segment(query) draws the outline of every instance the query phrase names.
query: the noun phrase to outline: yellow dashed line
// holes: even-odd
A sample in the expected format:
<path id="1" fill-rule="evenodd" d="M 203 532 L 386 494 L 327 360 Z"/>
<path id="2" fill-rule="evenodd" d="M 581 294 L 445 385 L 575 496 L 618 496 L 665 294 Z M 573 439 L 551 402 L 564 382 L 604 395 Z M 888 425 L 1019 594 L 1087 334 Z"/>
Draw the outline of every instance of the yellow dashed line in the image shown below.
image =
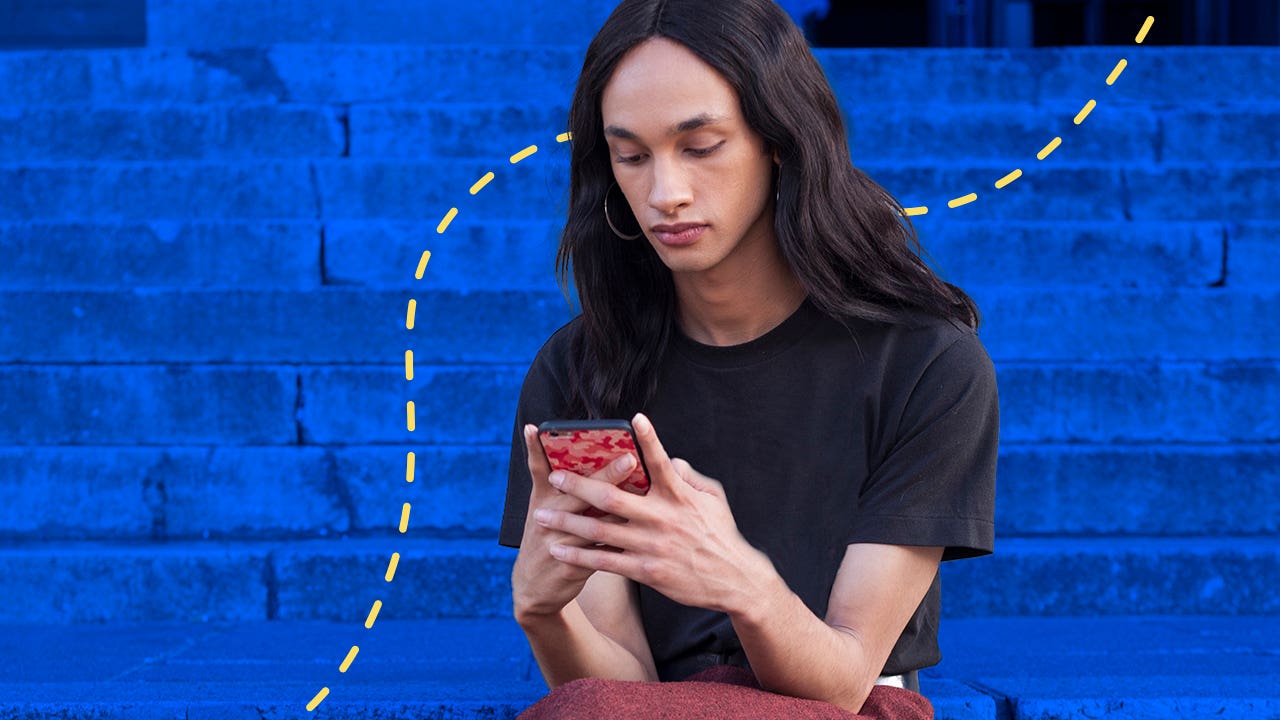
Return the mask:
<path id="1" fill-rule="evenodd" d="M 353 645 L 346 656 L 344 660 L 339 667 L 339 672 L 346 673 L 359 651 L 358 646 Z"/>
<path id="2" fill-rule="evenodd" d="M 1090 99 L 1074 118 L 1074 124 L 1078 125 L 1083 122 L 1096 106 L 1096 102 L 1094 99 Z"/>
<path id="3" fill-rule="evenodd" d="M 407 381 L 412 381 L 414 377 L 413 350 L 405 350 L 405 373 Z"/>
<path id="4" fill-rule="evenodd" d="M 1074 125 L 1080 125 L 1097 106 L 1096 99 L 1089 99 L 1073 119 Z M 1037 160 L 1044 160 L 1062 144 L 1062 137 L 1055 137 L 1036 154 Z M 1113 85 L 1127 66 L 1127 59 L 1120 58 L 1106 79 L 1107 86 Z M 994 183 L 996 189 L 1003 189 L 1023 175 L 1021 168 L 1010 172 Z M 1145 40 L 1154 23 L 1154 17 L 1148 15 L 1134 40 L 1140 44 Z M 978 198 L 975 192 L 948 201 L 948 208 L 955 208 L 973 202 Z M 928 209 L 926 205 L 902 209 L 905 216 L 927 215 Z"/>
<path id="5" fill-rule="evenodd" d="M 438 225 L 437 230 L 437 234 L 443 234 L 448 227 L 458 214 L 458 208 L 452 207 Z"/>
<path id="6" fill-rule="evenodd" d="M 426 268 L 431 256 L 431 252 L 426 249 L 421 256 L 415 272 L 415 279 L 422 279 Z"/>
<path id="7" fill-rule="evenodd" d="M 997 189 L 1002 189 L 1014 181 L 1021 177 L 1022 173 L 1021 169 L 1016 169 L 1003 177 L 994 184 Z"/>
<path id="8" fill-rule="evenodd" d="M 306 708 L 309 712 L 314 710 L 329 694 L 329 687 L 322 687 L 322 689 L 314 696 L 312 700 L 307 703 Z"/>
<path id="9" fill-rule="evenodd" d="M 400 559 L 399 553 L 392 553 L 384 578 L 387 583 L 392 582 Z"/>
<path id="10" fill-rule="evenodd" d="M 1056 137 L 1047 144 L 1047 145 L 1038 152 L 1036 156 L 1038 160 L 1043 160 L 1055 150 L 1059 147 L 1062 141 L 1061 137 Z"/>
<path id="11" fill-rule="evenodd" d="M 562 143 L 571 140 L 573 134 L 569 132 L 565 132 L 560 134 L 556 136 L 556 143 Z"/>
<path id="12" fill-rule="evenodd" d="M 1127 61 L 1125 58 L 1121 58 L 1106 79 L 1106 85 L 1113 85 L 1116 80 L 1127 66 Z"/>
<path id="13" fill-rule="evenodd" d="M 403 534 L 407 531 L 410 512 L 410 503 L 403 503 L 398 531 Z"/>
<path id="14" fill-rule="evenodd" d="M 382 607 L 382 600 L 375 600 L 365 621 L 364 626 L 367 629 L 371 629 L 373 626 Z"/>
<path id="15" fill-rule="evenodd" d="M 413 432 L 416 430 L 416 418 L 415 405 L 414 401 L 408 401 L 406 405 L 407 423 L 407 427 L 408 431 Z"/>
<path id="16" fill-rule="evenodd" d="M 405 479 L 406 483 L 413 483 L 414 481 L 416 458 L 416 454 L 411 451 L 407 453 L 406 460 L 406 474 Z"/>
<path id="17" fill-rule="evenodd" d="M 1139 44 L 1143 43 L 1154 22 L 1154 16 L 1148 16 L 1136 37 L 1135 42 Z"/>
<path id="18" fill-rule="evenodd" d="M 537 152 L 537 145 L 530 145 L 530 146 L 522 150 L 510 158 L 510 163 L 515 164 L 523 160 Z"/>
<path id="19" fill-rule="evenodd" d="M 414 328 L 416 312 L 416 305 L 417 307 L 416 299 L 409 299 L 405 324 L 407 329 L 411 330 Z"/>
<path id="20" fill-rule="evenodd" d="M 475 195 L 495 178 L 495 174 L 491 171 L 487 173 L 471 186 L 469 191 L 471 195 Z"/>

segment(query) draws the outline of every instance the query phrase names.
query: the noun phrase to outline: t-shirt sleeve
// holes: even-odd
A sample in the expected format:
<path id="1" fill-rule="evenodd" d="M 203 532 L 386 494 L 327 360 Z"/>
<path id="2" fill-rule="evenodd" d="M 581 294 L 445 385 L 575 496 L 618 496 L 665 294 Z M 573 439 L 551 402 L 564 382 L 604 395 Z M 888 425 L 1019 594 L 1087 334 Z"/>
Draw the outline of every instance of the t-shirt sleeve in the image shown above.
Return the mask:
<path id="1" fill-rule="evenodd" d="M 563 390 L 552 368 L 549 355 L 552 344 L 550 340 L 535 359 L 525 377 L 516 410 L 511 446 L 505 504 L 499 534 L 499 544 L 509 547 L 519 547 L 524 529 L 532 483 L 527 461 L 527 453 L 521 429 L 526 423 L 539 424 L 547 420 L 559 419 L 565 403 Z"/>
<path id="2" fill-rule="evenodd" d="M 999 412 L 995 368 L 974 331 L 963 334 L 933 359 L 922 372 L 901 407 L 889 451 L 869 475 L 861 491 L 851 543 L 864 542 L 913 546 L 944 546 L 943 561 L 978 556 L 993 552 L 995 479 L 999 429 Z"/>

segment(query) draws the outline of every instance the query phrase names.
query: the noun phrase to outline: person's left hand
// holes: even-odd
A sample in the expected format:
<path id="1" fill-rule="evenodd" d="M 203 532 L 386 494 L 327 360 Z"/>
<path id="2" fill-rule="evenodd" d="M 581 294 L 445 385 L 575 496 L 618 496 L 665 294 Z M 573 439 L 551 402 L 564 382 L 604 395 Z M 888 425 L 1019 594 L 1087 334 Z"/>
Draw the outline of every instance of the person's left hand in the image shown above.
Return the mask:
<path id="1" fill-rule="evenodd" d="M 645 585 L 682 604 L 727 612 L 746 606 L 759 597 L 773 568 L 768 557 L 747 542 L 738 530 L 720 483 L 694 470 L 687 461 L 668 457 L 647 417 L 637 413 L 632 423 L 650 476 L 650 491 L 641 497 L 601 481 L 562 471 L 550 473 L 551 484 L 624 522 L 609 522 L 575 513 L 551 510 L 534 513 L 538 524 L 582 538 L 598 546 L 579 547 L 559 543 L 549 548 L 557 559 L 576 566 L 618 574 Z"/>

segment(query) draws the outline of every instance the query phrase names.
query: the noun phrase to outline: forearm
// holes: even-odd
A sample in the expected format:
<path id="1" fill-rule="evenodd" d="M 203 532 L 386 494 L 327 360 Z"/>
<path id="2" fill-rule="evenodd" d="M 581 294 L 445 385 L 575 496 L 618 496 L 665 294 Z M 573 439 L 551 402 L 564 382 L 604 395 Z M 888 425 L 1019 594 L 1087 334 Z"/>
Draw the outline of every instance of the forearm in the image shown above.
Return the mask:
<path id="1" fill-rule="evenodd" d="M 525 615 L 516 617 L 528 639 L 531 648 L 548 687 L 553 689 L 572 680 L 589 677 L 623 680 L 656 680 L 636 656 L 621 645 L 595 628 L 575 600 L 566 605 L 559 613 L 547 615 Z"/>
<path id="2" fill-rule="evenodd" d="M 815 615 L 787 586 L 770 564 L 769 590 L 730 613 L 735 629 L 757 679 L 765 689 L 782 694 L 828 702 L 857 713 L 869 694 L 880 669 L 868 667 L 868 659 L 861 642 L 852 632 L 830 626 Z"/>

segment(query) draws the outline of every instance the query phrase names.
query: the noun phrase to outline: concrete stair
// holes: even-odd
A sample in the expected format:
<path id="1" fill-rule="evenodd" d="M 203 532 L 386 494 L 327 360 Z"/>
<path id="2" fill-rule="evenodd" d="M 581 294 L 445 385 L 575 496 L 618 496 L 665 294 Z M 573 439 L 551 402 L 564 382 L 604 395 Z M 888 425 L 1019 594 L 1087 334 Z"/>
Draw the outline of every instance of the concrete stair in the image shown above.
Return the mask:
<path id="1" fill-rule="evenodd" d="M 148 2 L 150 48 L 130 50 L 0 52 L 0 352 L 0 588 L 11 601 L 0 608 L 0 717 L 299 717 L 322 684 L 333 689 L 319 712 L 334 717 L 508 718 L 546 691 L 508 614 L 511 552 L 496 546 L 516 394 L 532 354 L 572 314 L 551 276 L 567 180 L 567 147 L 557 141 L 587 39 L 614 3 L 577 0 L 555 11 L 534 2 L 480 15 L 434 3 L 260 2 Z M 1003 417 L 995 557 L 945 566 L 944 663 L 924 678 L 941 718 L 1280 717 L 1280 599 L 1280 326 L 1271 319 L 1280 296 L 1280 92 L 1275 48 L 1123 48 L 818 51 L 846 112 L 854 161 L 907 205 L 931 208 L 914 222 L 935 267 L 974 296 L 986 318 L 981 334 L 999 373 Z M 333 672 L 352 643 L 363 649 L 348 673 Z M 385 602 L 375 631 L 361 628 L 373 600 Z M 1130 64 L 1113 87 L 1103 81 L 1121 56 Z M 1099 105 L 1078 128 L 1071 119 L 1090 97 Z M 992 184 L 1017 166 L 1025 176 L 1000 191 Z M 416 482 L 405 483 L 405 453 L 417 453 Z M 1064 144 L 1042 162 L 1034 154 L 1056 135 Z M 405 401 L 416 401 L 417 431 L 405 429 Z M 403 351 L 415 351 L 415 380 L 405 382 Z M 466 190 L 490 170 L 496 178 L 475 197 Z M 433 252 L 422 281 L 412 275 L 423 250 Z M 404 502 L 413 506 L 407 533 L 396 531 Z M 953 210 L 946 202 L 971 191 L 980 199 Z M 460 213 L 443 235 L 436 226 L 452 206 Z M 531 144 L 539 151 L 514 166 L 508 158 Z M 401 554 L 393 582 L 384 580 L 391 552 Z M 415 329 L 404 328 L 409 299 L 417 300 Z"/>
<path id="2" fill-rule="evenodd" d="M 330 718 L 404 717 L 509 719 L 547 691 L 519 631 L 510 620 L 378 620 L 370 630 L 353 623 L 304 622 L 166 623 L 87 625 L 20 624 L 0 626 L 1 714 L 14 720 L 116 716 L 146 720 L 174 718 L 278 718 L 310 716 L 305 707 L 324 688 L 328 690 L 313 714 Z M 1280 658 L 1274 653 L 1280 629 L 1274 617 L 1147 616 L 1107 618 L 1015 618 L 951 619 L 940 630 L 944 662 L 923 674 L 920 683 L 940 720 L 1042 720 L 1083 717 L 1134 720 L 1161 717 L 1273 718 L 1280 714 Z M 71 665 L 47 652 L 52 646 L 86 661 Z M 345 671 L 338 671 L 353 645 L 359 649 Z M 1024 640 L 1028 636 L 1039 639 L 1033 649 Z"/>

